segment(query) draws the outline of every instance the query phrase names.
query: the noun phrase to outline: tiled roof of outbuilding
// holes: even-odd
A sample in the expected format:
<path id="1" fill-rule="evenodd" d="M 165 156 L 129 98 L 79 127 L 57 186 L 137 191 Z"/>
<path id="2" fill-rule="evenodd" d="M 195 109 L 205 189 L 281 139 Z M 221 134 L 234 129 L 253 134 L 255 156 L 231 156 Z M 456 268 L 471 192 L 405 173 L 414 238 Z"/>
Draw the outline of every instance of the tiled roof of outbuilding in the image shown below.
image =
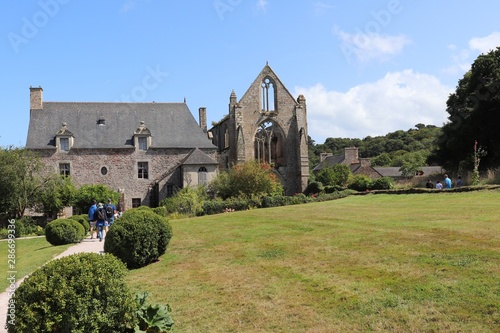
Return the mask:
<path id="1" fill-rule="evenodd" d="M 151 133 L 152 139 L 152 148 L 215 148 L 198 124 L 185 103 L 129 103 L 75 102 L 43 102 L 43 110 L 35 110 L 31 111 L 26 147 L 32 149 L 55 149 L 55 136 L 61 128 L 62 123 L 66 123 L 67 129 L 74 137 L 74 148 L 94 149 L 99 148 L 132 148 L 134 132 L 138 129 L 142 120 Z"/>

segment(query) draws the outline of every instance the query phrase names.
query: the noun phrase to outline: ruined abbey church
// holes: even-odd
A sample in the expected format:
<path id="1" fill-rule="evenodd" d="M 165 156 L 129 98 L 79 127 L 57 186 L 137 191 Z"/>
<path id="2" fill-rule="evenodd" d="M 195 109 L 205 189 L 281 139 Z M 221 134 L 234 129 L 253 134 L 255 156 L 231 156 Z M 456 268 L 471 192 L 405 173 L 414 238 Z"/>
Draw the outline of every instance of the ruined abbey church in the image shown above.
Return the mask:
<path id="1" fill-rule="evenodd" d="M 309 175 L 308 160 L 308 144 L 306 101 L 302 94 L 296 100 L 267 63 L 263 69 L 239 101 L 234 91 L 230 94 L 228 114 L 211 129 L 209 133 L 213 143 L 218 147 L 219 170 L 226 170 L 234 165 L 254 159 L 271 164 L 276 174 L 284 187 L 286 196 L 303 192 L 307 185 Z"/>
<path id="2" fill-rule="evenodd" d="M 218 173 L 240 163 L 254 159 L 271 164 L 287 195 L 303 192 L 307 185 L 309 170 L 308 165 L 306 104 L 304 96 L 293 97 L 267 63 L 250 87 L 238 102 L 234 90 L 229 97 L 229 113 L 211 128 L 207 130 L 205 108 L 200 108 L 198 124 L 185 103 L 57 102 L 47 102 L 43 100 L 43 89 L 30 87 L 30 119 L 26 148 L 36 151 L 40 154 L 47 170 L 70 176 L 77 187 L 87 184 L 103 184 L 121 193 L 120 208 L 126 209 L 142 205 L 157 206 L 161 200 L 174 194 L 177 189 L 200 184 L 208 184 Z"/>

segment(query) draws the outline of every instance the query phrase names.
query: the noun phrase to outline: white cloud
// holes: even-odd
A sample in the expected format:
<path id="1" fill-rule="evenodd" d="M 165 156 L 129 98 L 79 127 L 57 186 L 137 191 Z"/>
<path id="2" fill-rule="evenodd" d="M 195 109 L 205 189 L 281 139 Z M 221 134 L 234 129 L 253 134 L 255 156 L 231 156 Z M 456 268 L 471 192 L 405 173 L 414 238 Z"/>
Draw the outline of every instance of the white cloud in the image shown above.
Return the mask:
<path id="1" fill-rule="evenodd" d="M 266 12 L 267 10 L 268 3 L 267 0 L 258 0 L 256 6 L 258 11 Z"/>
<path id="2" fill-rule="evenodd" d="M 480 52 L 481 53 L 486 53 L 490 51 L 495 49 L 500 46 L 500 32 L 494 32 L 489 35 L 484 37 L 478 37 L 472 38 L 469 42 L 469 48 L 472 50 L 476 50 Z"/>
<path id="3" fill-rule="evenodd" d="M 341 43 L 340 47 L 347 60 L 351 62 L 353 57 L 358 61 L 362 62 L 366 62 L 374 60 L 384 61 L 400 53 L 405 46 L 411 43 L 410 39 L 404 35 L 386 35 L 378 33 L 365 33 L 359 30 L 354 33 L 349 33 L 341 30 L 337 27 L 334 27 L 333 32 L 339 39 Z"/>
<path id="4" fill-rule="evenodd" d="M 446 73 L 454 75 L 458 74 L 462 74 L 470 69 L 470 67 L 480 53 L 487 53 L 500 45 L 500 32 L 493 32 L 485 37 L 475 37 L 470 39 L 468 43 L 468 48 L 460 49 L 455 45 L 450 45 L 449 48 L 452 52 L 450 57 L 451 59 L 452 65 L 442 70 Z"/>
<path id="5" fill-rule="evenodd" d="M 295 87 L 296 94 L 303 94 L 307 101 L 309 136 L 318 143 L 323 143 L 327 137 L 363 138 L 367 136 L 385 135 L 390 132 L 398 130 L 407 130 L 419 123 L 440 126 L 446 121 L 448 115 L 446 111 L 446 100 L 453 89 L 442 85 L 436 77 L 426 74 L 416 73 L 411 70 L 387 73 L 382 79 L 375 82 L 367 83 L 356 86 L 346 92 L 328 91 L 321 83 L 311 87 Z"/>
<path id="6" fill-rule="evenodd" d="M 313 5 L 314 13 L 317 15 L 323 15 L 331 10 L 335 8 L 336 7 L 332 5 L 324 2 L 322 1 L 315 1 Z"/>

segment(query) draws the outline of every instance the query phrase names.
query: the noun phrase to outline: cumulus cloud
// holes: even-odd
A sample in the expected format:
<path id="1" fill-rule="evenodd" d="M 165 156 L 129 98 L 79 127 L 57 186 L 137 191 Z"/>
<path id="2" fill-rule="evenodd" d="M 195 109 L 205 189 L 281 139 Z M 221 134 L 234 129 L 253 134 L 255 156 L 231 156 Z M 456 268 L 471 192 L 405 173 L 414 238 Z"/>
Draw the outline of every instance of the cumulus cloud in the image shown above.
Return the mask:
<path id="1" fill-rule="evenodd" d="M 306 97 L 307 103 L 309 136 L 318 143 L 322 143 L 329 137 L 362 138 L 369 136 L 385 135 L 396 130 L 408 130 L 418 123 L 440 126 L 446 121 L 448 115 L 446 111 L 446 101 L 453 88 L 442 85 L 438 79 L 432 75 L 417 73 L 411 70 L 406 70 L 402 72 L 390 72 L 378 81 L 359 85 L 352 88 L 346 92 L 328 91 L 321 83 L 311 87 L 295 87 L 296 95 L 302 94 Z"/>
<path id="2" fill-rule="evenodd" d="M 468 48 L 460 49 L 455 45 L 451 45 L 448 47 L 451 52 L 451 59 L 452 65 L 443 69 L 444 72 L 450 74 L 461 74 L 469 70 L 471 65 L 479 54 L 488 52 L 495 49 L 500 46 L 500 32 L 493 32 L 485 37 L 475 37 L 470 39 L 468 43 Z"/>
<path id="3" fill-rule="evenodd" d="M 494 32 L 489 35 L 484 37 L 478 37 L 472 38 L 469 42 L 469 48 L 472 50 L 476 50 L 480 52 L 481 53 L 486 53 L 490 51 L 495 49 L 500 46 L 500 32 Z"/>
<path id="4" fill-rule="evenodd" d="M 343 31 L 337 27 L 334 27 L 333 32 L 341 42 L 340 47 L 344 55 L 349 62 L 355 60 L 361 62 L 366 62 L 374 60 L 382 61 L 387 60 L 400 53 L 406 45 L 411 44 L 411 40 L 403 34 L 395 35 L 388 35 L 377 33 L 365 33 L 359 30 L 354 33 L 350 33 Z"/>

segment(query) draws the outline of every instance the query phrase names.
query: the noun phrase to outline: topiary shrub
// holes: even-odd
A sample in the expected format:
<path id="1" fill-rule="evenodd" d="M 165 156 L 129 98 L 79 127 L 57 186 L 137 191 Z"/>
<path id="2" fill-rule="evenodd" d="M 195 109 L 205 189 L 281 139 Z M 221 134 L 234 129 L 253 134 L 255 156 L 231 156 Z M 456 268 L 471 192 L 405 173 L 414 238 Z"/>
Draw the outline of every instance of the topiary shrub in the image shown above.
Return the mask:
<path id="1" fill-rule="evenodd" d="M 61 245 L 79 242 L 84 238 L 85 232 L 84 227 L 78 222 L 72 219 L 57 219 L 47 224 L 45 231 L 46 240 L 53 245 Z"/>
<path id="2" fill-rule="evenodd" d="M 15 318 L 8 326 L 8 332 L 133 332 L 133 328 L 137 322 L 136 315 L 138 308 L 135 298 L 125 283 L 125 276 L 127 272 L 124 264 L 114 256 L 91 253 L 81 253 L 52 261 L 36 271 L 31 275 L 19 286 L 10 302 L 15 305 Z"/>
<path id="3" fill-rule="evenodd" d="M 172 235 L 172 229 L 167 219 L 149 210 L 141 209 L 133 209 L 125 212 L 110 229 L 106 236 L 104 246 L 104 252 L 114 254 L 126 264 L 128 268 L 139 268 L 157 260 L 160 256 L 164 254 Z"/>
<path id="4" fill-rule="evenodd" d="M 152 209 L 155 213 L 163 217 L 168 217 L 168 212 L 165 206 L 160 206 Z"/>
<path id="5" fill-rule="evenodd" d="M 348 188 L 351 189 L 358 191 L 365 191 L 371 189 L 373 183 L 371 178 L 367 176 L 362 174 L 359 174 L 352 177 L 349 182 Z"/>
<path id="6" fill-rule="evenodd" d="M 394 188 L 394 182 L 393 178 L 389 177 L 382 177 L 375 180 L 372 185 L 372 189 L 375 190 L 385 190 Z"/>
<path id="7" fill-rule="evenodd" d="M 72 219 L 80 223 L 84 228 L 85 236 L 90 229 L 90 224 L 88 216 L 88 214 L 82 214 L 80 215 L 74 215 L 68 218 L 71 219 Z"/>
<path id="8" fill-rule="evenodd" d="M 315 181 L 310 183 L 309 183 L 305 191 L 304 192 L 305 195 L 308 195 L 317 194 L 323 191 L 324 189 L 323 183 Z"/>

